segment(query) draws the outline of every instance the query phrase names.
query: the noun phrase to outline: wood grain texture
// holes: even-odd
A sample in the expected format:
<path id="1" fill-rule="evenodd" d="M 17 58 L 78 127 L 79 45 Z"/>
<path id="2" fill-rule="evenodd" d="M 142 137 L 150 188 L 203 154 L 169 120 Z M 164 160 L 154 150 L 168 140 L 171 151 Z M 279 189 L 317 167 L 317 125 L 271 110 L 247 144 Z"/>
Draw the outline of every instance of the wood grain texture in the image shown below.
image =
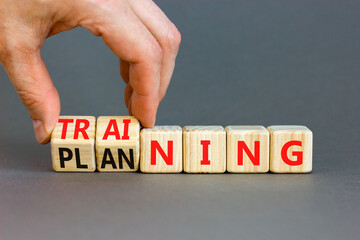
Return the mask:
<path id="1" fill-rule="evenodd" d="M 140 127 L 140 123 L 135 117 L 129 116 L 102 116 L 97 118 L 96 141 L 96 153 L 97 169 L 101 172 L 122 172 L 137 171 L 139 167 L 140 149 L 139 137 Z M 128 126 L 128 139 L 124 139 L 125 131 L 125 125 L 124 120 L 129 121 Z M 114 133 L 109 135 L 104 140 L 104 136 L 107 129 Z M 117 125 L 118 135 L 115 134 Z"/>
<path id="2" fill-rule="evenodd" d="M 234 173 L 264 173 L 269 171 L 269 133 L 265 127 L 261 126 L 229 126 L 225 128 L 227 135 L 227 171 Z M 239 141 L 243 141 L 246 145 L 250 151 L 253 157 L 258 157 L 259 165 L 254 165 L 249 156 L 243 149 L 241 154 L 239 154 Z M 255 145 L 258 144 L 259 151 L 257 156 L 255 152 Z M 239 163 L 239 155 L 243 157 L 240 166 Z"/>
<path id="3" fill-rule="evenodd" d="M 152 128 L 146 128 L 142 129 L 140 133 L 141 145 L 141 149 L 140 168 L 141 172 L 148 173 L 180 173 L 183 169 L 182 150 L 182 128 L 179 126 L 155 126 Z M 152 141 L 157 141 L 162 149 L 166 156 L 166 162 Z M 169 153 L 170 147 L 172 143 L 172 154 Z M 155 155 L 152 155 L 152 151 L 155 151 Z M 172 157 L 172 161 L 168 160 Z M 152 156 L 155 157 L 155 159 L 152 159 Z"/>
<path id="4" fill-rule="evenodd" d="M 185 126 L 183 129 L 183 141 L 184 163 L 184 171 L 188 173 L 224 173 L 226 169 L 226 133 L 223 127 L 219 126 Z M 200 143 L 203 141 L 210 141 L 210 144 L 207 146 L 208 150 L 208 159 L 210 163 L 208 165 L 200 164 L 207 159 L 203 156 L 204 154 L 204 149 L 205 145 Z"/>
<path id="5" fill-rule="evenodd" d="M 270 133 L 270 171 L 276 173 L 307 173 L 312 171 L 312 159 L 313 137 L 311 130 L 304 126 L 284 126 L 270 126 L 267 128 Z M 297 162 L 298 158 L 297 154 L 301 154 L 303 157 L 302 164 L 296 166 L 292 166 L 284 162 L 286 161 Z M 292 145 L 288 148 L 284 147 L 285 144 L 291 141 L 301 141 L 301 146 Z M 282 152 L 284 152 L 285 158 L 282 156 Z"/>
<path id="6" fill-rule="evenodd" d="M 59 119 L 71 119 L 75 120 L 71 123 L 68 123 L 66 135 L 66 139 L 61 139 L 64 124 L 58 121 L 52 133 L 51 140 L 51 151 L 53 168 L 55 171 L 70 172 L 91 172 L 95 171 L 96 167 L 95 160 L 95 150 L 94 146 L 95 142 L 95 135 L 96 121 L 95 117 L 89 116 L 60 116 Z M 82 133 L 78 133 L 78 139 L 74 139 L 74 133 L 76 121 L 78 119 L 85 119 L 89 121 L 89 127 L 85 130 L 87 135 L 89 139 L 85 139 Z M 65 157 L 70 157 L 69 154 L 72 154 L 72 158 L 67 161 L 63 161 L 63 166 L 61 166 L 60 157 L 60 153 Z M 66 148 L 72 151 L 69 152 L 60 151 L 61 148 Z M 80 159 L 76 160 L 77 155 L 75 151 L 78 151 Z M 84 126 L 84 124 L 80 124 L 80 128 Z"/>

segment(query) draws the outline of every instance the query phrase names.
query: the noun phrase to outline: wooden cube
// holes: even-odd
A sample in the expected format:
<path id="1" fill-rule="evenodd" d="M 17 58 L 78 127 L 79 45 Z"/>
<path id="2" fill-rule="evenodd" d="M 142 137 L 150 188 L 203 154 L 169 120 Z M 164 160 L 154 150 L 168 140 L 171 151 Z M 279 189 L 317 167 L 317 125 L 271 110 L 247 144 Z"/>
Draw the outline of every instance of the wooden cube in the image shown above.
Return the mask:
<path id="1" fill-rule="evenodd" d="M 89 116 L 61 116 L 58 121 L 52 133 L 51 140 L 51 149 L 53 168 L 55 171 L 72 172 L 92 172 L 96 170 L 95 159 L 95 150 L 94 146 L 95 142 L 95 128 L 96 126 L 95 117 Z"/>
<path id="2" fill-rule="evenodd" d="M 304 126 L 270 126 L 266 129 L 268 129 L 270 133 L 270 171 L 276 173 L 307 173 L 312 171 L 312 154 L 313 136 L 311 130 Z"/>
<path id="3" fill-rule="evenodd" d="M 140 122 L 134 117 L 130 116 L 102 116 L 97 118 L 96 143 L 96 151 L 97 169 L 101 172 L 114 172 L 137 171 L 139 166 L 139 150 L 140 152 L 139 142 Z"/>
<path id="4" fill-rule="evenodd" d="M 155 126 L 152 128 L 146 128 L 142 129 L 140 134 L 141 144 L 141 151 L 140 168 L 141 172 L 150 173 L 178 173 L 183 170 L 182 151 L 182 128 L 179 126 Z"/>
<path id="5" fill-rule="evenodd" d="M 261 126 L 229 126 L 225 128 L 227 135 L 227 171 L 234 173 L 263 173 L 269 171 L 269 133 L 265 127 Z"/>
<path id="6" fill-rule="evenodd" d="M 224 173 L 226 169 L 226 133 L 223 127 L 219 126 L 185 126 L 183 129 L 183 135 L 184 167 L 184 171 L 188 173 Z"/>

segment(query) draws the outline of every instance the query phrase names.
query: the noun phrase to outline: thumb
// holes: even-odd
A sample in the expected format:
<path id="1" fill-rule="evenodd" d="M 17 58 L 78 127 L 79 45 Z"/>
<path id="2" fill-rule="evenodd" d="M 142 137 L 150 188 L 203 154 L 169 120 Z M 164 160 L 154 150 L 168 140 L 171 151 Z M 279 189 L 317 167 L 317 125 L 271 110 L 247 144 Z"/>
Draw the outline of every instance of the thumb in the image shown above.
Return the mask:
<path id="1" fill-rule="evenodd" d="M 60 113 L 60 101 L 58 93 L 52 82 L 46 67 L 40 55 L 40 50 L 28 51 L 15 50 L 11 52 L 3 63 L 4 67 L 8 74 L 13 84 L 23 103 L 28 110 L 33 121 L 33 125 L 36 139 L 39 143 L 44 144 L 48 143 L 50 139 L 51 133 L 56 123 Z"/>

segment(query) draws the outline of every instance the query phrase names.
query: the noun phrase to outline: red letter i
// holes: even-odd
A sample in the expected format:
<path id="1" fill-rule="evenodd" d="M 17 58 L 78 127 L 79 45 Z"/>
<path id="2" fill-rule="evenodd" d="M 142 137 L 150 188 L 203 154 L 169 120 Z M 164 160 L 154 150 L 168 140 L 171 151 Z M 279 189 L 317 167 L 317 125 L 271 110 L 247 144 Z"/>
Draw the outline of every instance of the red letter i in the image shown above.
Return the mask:
<path id="1" fill-rule="evenodd" d="M 208 158 L 208 147 L 210 144 L 210 140 L 202 140 L 201 143 L 202 146 L 203 144 L 203 160 L 201 160 L 200 164 L 203 165 L 210 165 L 210 160 Z"/>

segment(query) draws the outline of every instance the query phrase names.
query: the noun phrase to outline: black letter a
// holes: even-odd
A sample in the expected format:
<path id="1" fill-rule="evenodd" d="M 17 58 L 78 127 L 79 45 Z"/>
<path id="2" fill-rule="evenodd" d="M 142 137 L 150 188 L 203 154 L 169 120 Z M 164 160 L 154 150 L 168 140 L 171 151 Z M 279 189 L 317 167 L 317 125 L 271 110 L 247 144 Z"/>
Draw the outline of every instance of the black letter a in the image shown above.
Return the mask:
<path id="1" fill-rule="evenodd" d="M 111 164 L 114 170 L 115 168 L 116 170 L 116 165 L 110 149 L 109 148 L 105 148 L 103 157 L 102 161 L 101 168 L 105 168 L 106 163 L 107 164 Z M 107 155 L 109 155 L 109 159 L 111 159 L 107 161 L 106 158 L 107 160 Z"/>

